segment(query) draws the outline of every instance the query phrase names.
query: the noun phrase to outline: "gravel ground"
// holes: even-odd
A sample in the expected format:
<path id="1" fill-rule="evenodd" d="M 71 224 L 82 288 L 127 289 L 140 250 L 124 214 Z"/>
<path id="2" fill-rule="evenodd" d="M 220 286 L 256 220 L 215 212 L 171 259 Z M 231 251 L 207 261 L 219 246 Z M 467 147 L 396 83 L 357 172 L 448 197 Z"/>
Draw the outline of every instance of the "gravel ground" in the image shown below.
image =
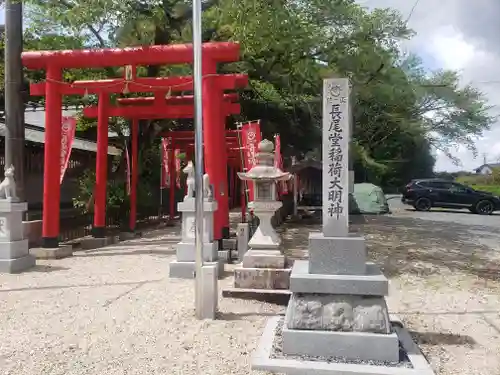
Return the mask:
<path id="1" fill-rule="evenodd" d="M 220 299 L 220 321 L 197 321 L 194 316 L 194 285 L 192 281 L 167 279 L 168 263 L 174 259 L 173 244 L 180 240 L 173 233 L 161 236 L 143 238 L 92 252 L 78 252 L 73 258 L 41 262 L 33 271 L 18 275 L 0 275 L 0 374 L 5 375 L 50 375 L 173 374 L 250 374 L 250 359 L 267 319 L 284 311 L 282 307 L 249 301 Z M 231 285 L 232 277 L 220 281 L 220 288 Z"/>

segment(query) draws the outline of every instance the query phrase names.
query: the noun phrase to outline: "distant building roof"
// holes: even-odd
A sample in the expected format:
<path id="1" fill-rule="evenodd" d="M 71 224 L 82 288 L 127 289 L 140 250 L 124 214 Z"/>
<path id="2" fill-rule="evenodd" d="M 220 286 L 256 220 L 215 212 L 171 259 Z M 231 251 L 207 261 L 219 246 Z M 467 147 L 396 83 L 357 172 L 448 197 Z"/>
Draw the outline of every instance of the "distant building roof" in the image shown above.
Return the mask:
<path id="1" fill-rule="evenodd" d="M 33 108 L 27 107 L 25 113 L 25 123 L 41 128 L 45 128 L 45 111 L 43 107 L 39 107 Z M 74 116 L 78 115 L 79 110 L 75 107 L 72 108 L 64 109 L 63 108 L 62 113 L 63 116 Z M 109 131 L 107 135 L 111 138 L 118 136 L 116 132 Z"/>
<path id="2" fill-rule="evenodd" d="M 295 173 L 307 168 L 311 168 L 319 170 L 322 170 L 322 163 L 321 161 L 311 160 L 305 160 L 293 165 L 289 168 L 288 169 L 289 172 Z"/>
<path id="3" fill-rule="evenodd" d="M 479 167 L 475 169 L 476 172 L 484 168 L 484 167 L 495 168 L 500 168 L 500 163 L 486 163 L 488 164 L 484 164 Z"/>
<path id="4" fill-rule="evenodd" d="M 27 110 L 25 113 L 25 140 L 36 143 L 44 143 L 45 133 L 45 111 L 31 111 Z M 97 146 L 96 142 L 80 138 L 74 138 L 73 147 L 80 150 L 97 153 Z M 120 155 L 122 151 L 113 146 L 108 146 L 108 155 Z M 76 110 L 63 110 L 63 116 L 71 116 L 76 114 Z M 5 124 L 0 122 L 0 136 L 5 136 Z"/>

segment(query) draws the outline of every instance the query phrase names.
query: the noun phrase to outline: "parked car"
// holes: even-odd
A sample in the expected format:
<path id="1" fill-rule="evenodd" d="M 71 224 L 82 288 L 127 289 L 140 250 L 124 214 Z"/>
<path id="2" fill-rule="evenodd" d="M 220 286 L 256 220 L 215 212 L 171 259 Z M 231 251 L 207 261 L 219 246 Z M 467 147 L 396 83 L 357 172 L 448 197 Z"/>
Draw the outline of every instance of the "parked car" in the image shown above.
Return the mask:
<path id="1" fill-rule="evenodd" d="M 466 186 L 452 181 L 439 179 L 416 179 L 407 184 L 403 190 L 402 202 L 412 206 L 419 211 L 428 211 L 433 207 L 458 209 L 456 208 L 467 208 L 473 213 L 484 215 L 490 215 L 495 211 L 500 209 L 500 198 L 488 192 L 478 191 Z"/>

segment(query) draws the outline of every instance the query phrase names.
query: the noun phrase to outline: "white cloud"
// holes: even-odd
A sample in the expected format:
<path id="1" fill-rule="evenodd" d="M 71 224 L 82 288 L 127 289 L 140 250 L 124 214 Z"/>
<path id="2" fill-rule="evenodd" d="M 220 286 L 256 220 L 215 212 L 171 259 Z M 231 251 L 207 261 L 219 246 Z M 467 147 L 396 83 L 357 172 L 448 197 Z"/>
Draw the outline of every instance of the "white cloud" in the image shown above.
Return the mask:
<path id="1" fill-rule="evenodd" d="M 485 93 L 491 105 L 500 105 L 500 84 L 490 83 L 500 79 L 500 44 L 497 39 L 500 34 L 500 24 L 497 19 L 500 12 L 500 0 L 482 0 L 478 1 L 460 0 L 420 0 L 409 22 L 409 26 L 417 32 L 416 37 L 406 43 L 404 48 L 420 54 L 430 55 L 439 67 L 447 69 L 452 69 L 460 71 L 463 83 L 470 83 Z M 484 133 L 476 142 L 479 156 L 475 159 L 472 153 L 463 147 L 452 154 L 461 160 L 462 166 L 455 166 L 442 152 L 437 152 L 436 170 L 471 170 L 483 163 L 483 154 L 487 155 L 488 161 L 495 162 L 500 158 L 500 123 L 493 125 L 491 130 Z M 408 16 L 416 1 L 410 0 L 358 0 L 359 3 L 370 8 L 391 8 L 399 10 L 404 17 Z M 499 114 L 498 110 L 494 109 L 491 114 Z"/>

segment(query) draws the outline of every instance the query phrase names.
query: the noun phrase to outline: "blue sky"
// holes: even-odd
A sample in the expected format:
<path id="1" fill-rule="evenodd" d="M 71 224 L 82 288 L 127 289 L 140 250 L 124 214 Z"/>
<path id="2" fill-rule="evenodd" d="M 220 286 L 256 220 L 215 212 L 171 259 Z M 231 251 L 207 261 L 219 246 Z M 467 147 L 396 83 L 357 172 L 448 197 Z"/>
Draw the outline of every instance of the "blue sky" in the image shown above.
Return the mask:
<path id="1" fill-rule="evenodd" d="M 467 0 L 410 0 L 355 0 L 360 4 L 369 8 L 392 8 L 399 11 L 404 19 L 409 18 L 408 26 L 416 32 L 416 36 L 404 44 L 405 49 L 419 55 L 428 69 L 449 69 L 461 72 L 462 84 L 471 84 L 483 92 L 490 105 L 500 107 L 500 44 L 497 39 L 500 34 L 500 24 L 497 19 L 500 12 L 500 0 L 471 1 Z M 491 128 L 476 139 L 477 155 L 463 147 L 459 147 L 451 152 L 460 160 L 460 165 L 455 165 L 443 152 L 437 152 L 436 171 L 444 171 L 473 170 L 483 163 L 484 155 L 488 162 L 500 162 L 500 122 L 496 122 Z M 499 110 L 492 110 L 491 115 L 499 115 Z"/>

